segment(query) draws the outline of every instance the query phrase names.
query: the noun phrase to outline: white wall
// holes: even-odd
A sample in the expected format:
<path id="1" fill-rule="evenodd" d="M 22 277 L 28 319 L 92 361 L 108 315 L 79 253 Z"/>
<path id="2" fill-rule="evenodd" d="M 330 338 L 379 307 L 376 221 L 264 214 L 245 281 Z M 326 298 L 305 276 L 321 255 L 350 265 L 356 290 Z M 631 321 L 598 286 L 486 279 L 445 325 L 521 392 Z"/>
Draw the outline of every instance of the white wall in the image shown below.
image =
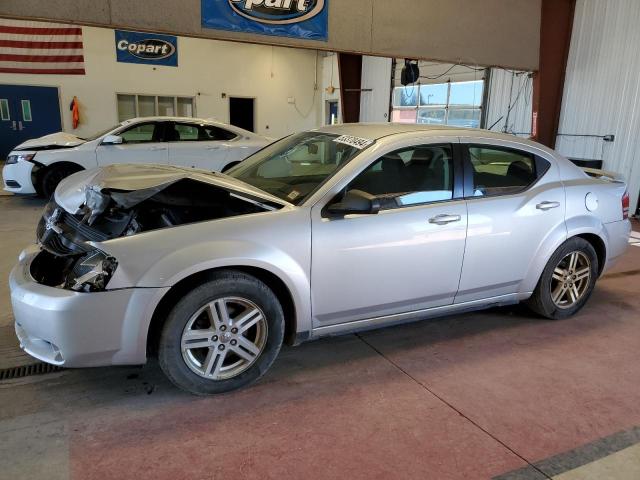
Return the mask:
<path id="1" fill-rule="evenodd" d="M 567 67 L 559 129 L 559 134 L 602 135 L 615 134 L 615 142 L 604 142 L 601 138 L 558 135 L 556 147 L 562 154 L 572 158 L 603 159 L 603 169 L 623 174 L 628 181 L 631 200 L 631 212 L 635 211 L 640 189 L 640 70 L 640 1 L 636 0 L 577 0 L 571 44 Z"/>
<path id="2" fill-rule="evenodd" d="M 196 97 L 196 114 L 200 117 L 214 117 L 223 122 L 229 121 L 228 98 L 222 98 L 223 92 L 230 96 L 256 97 L 256 129 L 258 133 L 274 137 L 280 137 L 290 133 L 319 126 L 322 119 L 322 96 L 319 83 L 322 76 L 322 61 L 318 56 L 318 85 L 316 91 L 316 51 L 179 37 L 179 68 L 121 63 L 116 62 L 114 31 L 109 29 L 83 27 L 83 35 L 86 75 L 40 75 L 0 74 L 0 84 L 44 85 L 60 87 L 60 92 L 64 130 L 81 136 L 89 135 L 118 123 L 115 93 L 139 93 Z M 77 130 L 72 129 L 69 105 L 74 95 L 80 100 L 81 124 Z M 287 103 L 290 97 L 295 98 L 295 104 Z"/>
<path id="3" fill-rule="evenodd" d="M 322 81 L 321 85 L 322 91 L 322 125 L 326 124 L 326 120 L 328 117 L 327 101 L 338 101 L 338 123 L 342 123 L 342 113 L 340 101 L 340 87 L 338 61 L 338 53 L 323 53 L 322 62 Z M 329 93 L 327 90 L 328 87 L 333 87 L 333 92 Z"/>
<path id="4" fill-rule="evenodd" d="M 518 72 L 492 68 L 489 83 L 485 87 L 489 89 L 487 98 L 486 113 L 486 123 L 485 128 L 498 132 L 510 133 L 523 137 L 531 137 L 532 114 L 533 80 L 529 72 Z"/>

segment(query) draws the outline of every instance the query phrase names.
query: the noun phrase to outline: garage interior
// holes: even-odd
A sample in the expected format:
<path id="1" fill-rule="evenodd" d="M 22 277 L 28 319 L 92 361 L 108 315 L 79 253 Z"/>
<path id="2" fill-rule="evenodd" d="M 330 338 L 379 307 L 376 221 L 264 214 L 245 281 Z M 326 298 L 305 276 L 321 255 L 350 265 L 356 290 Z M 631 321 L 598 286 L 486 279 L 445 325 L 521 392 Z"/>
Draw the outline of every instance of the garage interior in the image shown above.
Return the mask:
<path id="1" fill-rule="evenodd" d="M 194 397 L 175 388 L 162 374 L 155 358 L 143 366 L 78 369 L 50 368 L 21 351 L 16 337 L 7 277 L 24 247 L 34 243 L 35 229 L 47 200 L 1 192 L 0 336 L 0 478 L 96 479 L 115 478 L 395 478 L 527 480 L 640 479 L 640 367 L 638 363 L 639 322 L 640 226 L 634 217 L 629 250 L 600 280 L 587 306 L 570 320 L 544 321 L 520 306 L 497 308 L 284 347 L 270 372 L 251 388 L 213 397 Z M 486 129 L 536 140 L 583 166 L 619 173 L 627 181 L 631 212 L 638 214 L 640 193 L 639 100 L 640 3 L 635 0 L 474 0 L 437 1 L 329 0 L 326 42 L 203 27 L 200 1 L 59 1 L 45 7 L 37 1 L 6 0 L 0 4 L 0 29 L 49 24 L 81 30 L 82 74 L 11 72 L 6 65 L 14 40 L 0 36 L 0 101 L 9 88 L 55 88 L 59 117 L 44 127 L 86 137 L 132 117 L 177 116 L 216 119 L 273 139 L 331 124 L 363 122 L 422 123 Z M 118 62 L 113 34 L 118 30 L 177 36 L 177 66 Z M 3 159 L 22 133 L 21 129 L 2 130 Z M 402 77 L 408 63 L 419 66 L 419 81 L 403 86 Z M 75 127 L 71 103 L 79 101 L 79 124 Z"/>

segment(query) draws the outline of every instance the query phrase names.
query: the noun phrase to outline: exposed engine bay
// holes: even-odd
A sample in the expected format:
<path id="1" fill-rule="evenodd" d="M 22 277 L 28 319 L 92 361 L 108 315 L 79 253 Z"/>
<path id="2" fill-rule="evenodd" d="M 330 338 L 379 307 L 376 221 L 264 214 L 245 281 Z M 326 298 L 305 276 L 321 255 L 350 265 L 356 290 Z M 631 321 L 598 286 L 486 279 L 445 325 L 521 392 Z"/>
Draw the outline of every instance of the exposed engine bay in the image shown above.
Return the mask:
<path id="1" fill-rule="evenodd" d="M 37 237 L 42 250 L 31 266 L 31 275 L 38 282 L 45 285 L 85 292 L 104 290 L 118 264 L 117 260 L 96 248 L 91 242 L 103 242 L 114 238 L 131 236 L 143 232 L 199 222 L 278 209 L 279 205 L 207 182 L 187 177 L 137 190 L 112 189 L 93 184 L 83 186 L 85 200 L 75 212 L 71 213 L 54 200 L 47 205 L 37 228 Z"/>

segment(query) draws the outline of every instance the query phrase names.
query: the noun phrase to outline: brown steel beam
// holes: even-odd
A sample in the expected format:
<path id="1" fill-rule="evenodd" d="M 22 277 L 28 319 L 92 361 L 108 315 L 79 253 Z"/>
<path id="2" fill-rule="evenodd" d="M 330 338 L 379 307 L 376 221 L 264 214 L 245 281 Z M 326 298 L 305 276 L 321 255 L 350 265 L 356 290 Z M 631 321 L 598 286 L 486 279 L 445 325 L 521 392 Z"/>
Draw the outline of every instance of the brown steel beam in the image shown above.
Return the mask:
<path id="1" fill-rule="evenodd" d="M 344 123 L 358 123 L 360 116 L 361 87 L 362 71 L 362 56 L 354 54 L 338 53 L 338 62 L 340 85 L 342 116 Z"/>
<path id="2" fill-rule="evenodd" d="M 575 7 L 575 0 L 542 0 L 542 7 L 540 41 L 540 61 L 539 70 L 534 74 L 533 85 L 533 103 L 532 136 L 539 142 L 551 148 L 555 146 L 562 103 L 565 75 L 571 40 Z"/>

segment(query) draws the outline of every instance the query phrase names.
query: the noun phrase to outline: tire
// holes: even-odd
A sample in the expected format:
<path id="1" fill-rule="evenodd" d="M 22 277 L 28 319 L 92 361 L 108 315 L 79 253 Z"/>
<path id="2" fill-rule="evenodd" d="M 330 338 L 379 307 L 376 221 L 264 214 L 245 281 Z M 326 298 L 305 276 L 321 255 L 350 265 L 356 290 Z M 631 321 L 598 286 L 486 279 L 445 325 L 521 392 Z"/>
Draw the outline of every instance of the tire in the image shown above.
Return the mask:
<path id="1" fill-rule="evenodd" d="M 221 173 L 224 173 L 228 171 L 236 166 L 242 162 L 236 161 L 236 162 L 232 162 L 228 164 L 222 169 Z"/>
<path id="2" fill-rule="evenodd" d="M 186 294 L 170 312 L 161 332 L 158 354 L 160 366 L 167 377 L 179 388 L 196 395 L 210 395 L 224 393 L 244 387 L 258 380 L 271 366 L 278 354 L 283 342 L 285 321 L 282 308 L 277 298 L 270 288 L 256 278 L 241 272 L 226 270 L 215 273 L 210 280 Z M 224 317 L 221 308 L 223 304 L 231 321 L 224 324 L 219 320 Z M 254 321 L 245 331 L 240 331 Z"/>
<path id="3" fill-rule="evenodd" d="M 590 243 L 580 237 L 574 237 L 569 239 L 556 250 L 547 264 L 532 296 L 527 302 L 530 309 L 544 317 L 555 320 L 571 317 L 583 307 L 591 295 L 595 285 L 599 270 L 598 258 L 595 250 Z M 572 268 L 571 261 L 576 258 L 576 264 Z"/>
<path id="4" fill-rule="evenodd" d="M 57 186 L 63 179 L 81 170 L 81 168 L 69 165 L 65 165 L 55 166 L 55 165 L 46 169 L 40 177 L 36 191 L 42 196 L 48 200 L 54 193 Z"/>

